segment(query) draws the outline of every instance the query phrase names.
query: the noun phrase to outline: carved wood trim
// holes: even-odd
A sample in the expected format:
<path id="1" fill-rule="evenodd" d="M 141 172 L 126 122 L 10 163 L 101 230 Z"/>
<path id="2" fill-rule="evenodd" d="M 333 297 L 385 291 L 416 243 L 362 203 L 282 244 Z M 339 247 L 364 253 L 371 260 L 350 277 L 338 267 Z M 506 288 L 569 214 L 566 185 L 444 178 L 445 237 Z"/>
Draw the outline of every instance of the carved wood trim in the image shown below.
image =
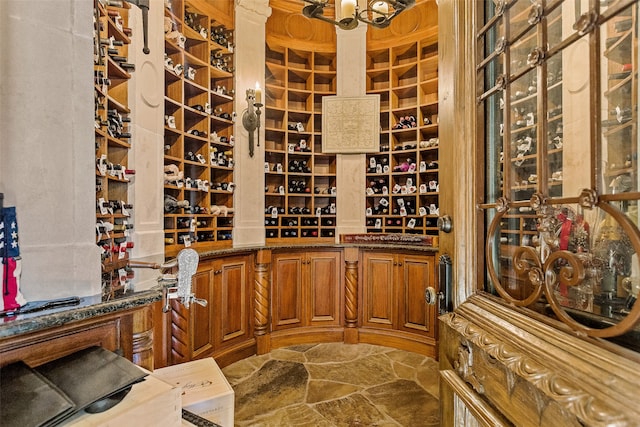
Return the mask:
<path id="1" fill-rule="evenodd" d="M 547 406 L 554 402 L 583 425 L 637 425 L 640 421 L 640 413 L 637 403 L 637 385 L 640 380 L 640 364 L 620 355 L 605 351 L 600 347 L 532 319 L 494 299 L 474 295 L 455 312 L 441 317 L 441 322 L 454 331 L 459 337 L 458 345 L 465 341 L 474 348 L 475 357 L 483 357 L 486 362 L 505 372 L 507 382 L 503 391 L 492 393 L 488 389 L 484 396 L 488 401 L 511 395 L 516 382 L 523 381 L 529 385 L 533 392 L 527 404 L 531 407 L 535 406 L 538 414 L 542 414 Z M 518 413 L 513 403 L 503 400 L 492 402 L 506 414 L 511 406 L 512 413 Z M 485 381 L 483 374 L 479 374 L 477 365 L 474 372 L 481 383 Z M 455 359 L 454 350 L 449 346 L 449 359 Z"/>
<path id="2" fill-rule="evenodd" d="M 174 300 L 171 304 L 171 364 L 176 364 L 185 362 L 190 360 L 189 337 L 189 311 L 181 304 Z"/>
<path id="3" fill-rule="evenodd" d="M 357 326 L 358 316 L 358 261 L 351 261 L 347 260 L 345 263 L 345 323 L 347 328 L 354 328 Z"/>
<path id="4" fill-rule="evenodd" d="M 154 366 L 154 344 L 153 346 L 154 336 L 152 311 L 150 305 L 145 307 L 133 313 L 132 338 L 132 358 L 133 362 L 142 367 L 149 370 L 153 370 Z"/>
<path id="5" fill-rule="evenodd" d="M 265 335 L 267 332 L 269 324 L 270 290 L 271 286 L 269 271 L 270 264 L 260 263 L 255 265 L 254 286 L 254 317 L 255 327 L 254 334 L 257 336 Z"/>
<path id="6" fill-rule="evenodd" d="M 449 370 L 445 370 L 440 372 L 445 387 L 449 387 L 460 401 L 460 405 L 454 404 L 454 425 L 459 426 L 467 426 L 476 425 L 490 427 L 508 427 L 512 425 L 505 421 L 503 417 L 498 413 L 489 405 L 482 400 L 478 399 L 471 388 L 453 371 Z M 459 407 L 463 405 L 464 408 Z"/>

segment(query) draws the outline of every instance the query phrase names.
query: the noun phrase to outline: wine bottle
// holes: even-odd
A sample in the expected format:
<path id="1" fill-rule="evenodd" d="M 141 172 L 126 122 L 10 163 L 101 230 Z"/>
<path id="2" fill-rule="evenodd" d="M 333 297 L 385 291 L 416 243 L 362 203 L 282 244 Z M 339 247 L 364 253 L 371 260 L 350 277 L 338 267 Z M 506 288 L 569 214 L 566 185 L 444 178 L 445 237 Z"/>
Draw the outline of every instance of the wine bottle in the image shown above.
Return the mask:
<path id="1" fill-rule="evenodd" d="M 164 206 L 165 212 L 173 212 L 179 209 L 186 209 L 190 207 L 189 201 L 185 200 L 178 201 L 177 199 L 169 195 L 165 196 Z"/>

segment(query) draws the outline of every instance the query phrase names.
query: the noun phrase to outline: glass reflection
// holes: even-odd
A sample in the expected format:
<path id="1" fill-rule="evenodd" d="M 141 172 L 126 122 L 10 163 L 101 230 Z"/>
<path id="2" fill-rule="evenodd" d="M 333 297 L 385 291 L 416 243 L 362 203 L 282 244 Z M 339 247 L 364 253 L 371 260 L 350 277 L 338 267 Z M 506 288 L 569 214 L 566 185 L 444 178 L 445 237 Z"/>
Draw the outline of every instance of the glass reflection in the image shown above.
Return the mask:
<path id="1" fill-rule="evenodd" d="M 601 81 L 603 91 L 601 100 L 602 130 L 602 192 L 606 194 L 618 194 L 638 191 L 637 154 L 638 150 L 637 119 L 637 72 L 637 47 L 634 47 L 634 35 L 637 31 L 637 21 L 631 17 L 632 8 L 628 8 L 621 16 L 616 16 L 600 28 L 603 52 Z"/>
<path id="2" fill-rule="evenodd" d="M 538 148 L 537 135 L 537 123 L 538 119 L 537 104 L 537 78 L 536 69 L 533 69 L 512 84 L 512 94 L 511 99 L 509 139 L 510 143 L 508 169 L 510 175 L 511 193 L 510 200 L 529 200 L 532 194 L 536 191 L 538 180 L 537 157 Z"/>
<path id="3" fill-rule="evenodd" d="M 504 59 L 509 81 L 505 91 L 499 91 L 483 101 L 486 164 L 485 201 L 497 205 L 488 208 L 485 218 L 489 234 L 488 275 L 496 281 L 490 284 L 506 299 L 525 304 L 556 317 L 569 316 L 594 329 L 608 328 L 632 313 L 631 319 L 636 319 L 638 308 L 633 311 L 640 292 L 640 268 L 637 252 L 639 231 L 630 229 L 626 217 L 637 226 L 639 193 L 637 107 L 640 100 L 637 71 L 640 48 L 638 41 L 638 4 L 607 0 L 595 2 L 584 0 L 544 3 L 555 9 L 542 11 L 543 17 L 538 17 L 540 1 L 520 0 L 511 3 L 503 18 L 509 20 L 509 26 L 499 19 L 495 29 L 481 41 L 486 55 L 495 54 L 499 39 L 494 36 L 507 28 L 505 50 L 481 66 L 486 90 L 493 88 Z M 626 7 L 612 17 L 606 13 L 595 23 L 597 34 L 587 29 L 581 37 L 573 24 L 598 9 L 601 13 L 621 6 Z M 585 188 L 594 205 L 576 203 L 577 197 L 585 195 Z M 531 55 L 536 48 L 541 55 Z"/>

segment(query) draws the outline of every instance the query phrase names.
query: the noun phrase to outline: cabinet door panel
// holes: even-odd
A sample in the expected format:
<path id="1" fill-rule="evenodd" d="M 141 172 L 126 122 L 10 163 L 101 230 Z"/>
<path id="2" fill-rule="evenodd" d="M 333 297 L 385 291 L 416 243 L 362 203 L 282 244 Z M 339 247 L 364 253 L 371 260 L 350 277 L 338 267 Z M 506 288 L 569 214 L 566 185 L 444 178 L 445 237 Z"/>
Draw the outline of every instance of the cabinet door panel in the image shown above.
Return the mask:
<path id="1" fill-rule="evenodd" d="M 371 254 L 367 253 L 364 255 L 363 296 L 362 302 L 363 308 L 363 326 L 386 327 L 392 327 L 394 324 L 394 284 L 394 257 L 382 254 Z"/>
<path id="2" fill-rule="evenodd" d="M 309 283 L 307 287 L 310 293 L 309 321 L 312 326 L 330 325 L 339 325 L 341 322 L 341 282 L 340 278 L 341 268 L 340 261 L 341 257 L 339 252 L 329 252 L 327 253 L 312 253 L 308 254 L 309 262 Z"/>
<path id="3" fill-rule="evenodd" d="M 223 343 L 238 337 L 248 336 L 248 308 L 246 303 L 249 283 L 247 276 L 247 261 L 243 259 L 241 260 L 224 262 L 220 268 L 213 273 L 220 277 L 220 306 L 214 309 L 219 313 L 220 334 L 221 334 L 219 341 Z"/>
<path id="4" fill-rule="evenodd" d="M 273 278 L 272 282 L 273 286 L 272 316 L 273 328 L 275 330 L 289 327 L 302 326 L 302 255 L 295 255 L 293 256 L 275 256 L 273 262 Z"/>
<path id="5" fill-rule="evenodd" d="M 401 261 L 402 286 L 399 301 L 400 308 L 399 313 L 400 314 L 399 325 L 400 329 L 416 332 L 428 332 L 433 329 L 435 320 L 435 312 L 432 307 L 427 305 L 424 298 L 426 288 L 430 286 L 434 286 L 434 259 L 432 256 L 426 257 L 419 257 L 405 256 Z"/>
<path id="6" fill-rule="evenodd" d="M 192 323 L 190 327 L 192 338 L 192 358 L 194 358 L 199 354 L 207 351 L 212 348 L 212 329 L 213 321 L 210 306 L 204 307 L 198 304 L 192 303 L 189 309 L 192 313 Z M 215 299 L 212 291 L 212 285 L 211 270 L 207 270 L 196 273 L 193 277 L 192 282 L 192 289 L 197 298 L 201 298 L 206 300 L 211 304 Z"/>

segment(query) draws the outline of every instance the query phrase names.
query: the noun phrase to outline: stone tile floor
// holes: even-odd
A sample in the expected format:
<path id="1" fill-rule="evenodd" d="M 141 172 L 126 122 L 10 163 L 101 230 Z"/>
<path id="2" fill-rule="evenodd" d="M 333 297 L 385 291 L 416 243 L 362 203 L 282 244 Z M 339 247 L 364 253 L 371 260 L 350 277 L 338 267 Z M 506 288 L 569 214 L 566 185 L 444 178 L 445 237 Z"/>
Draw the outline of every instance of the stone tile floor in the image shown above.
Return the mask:
<path id="1" fill-rule="evenodd" d="M 324 343 L 293 346 L 274 350 L 267 355 L 253 356 L 226 367 L 222 370 L 235 392 L 235 425 L 239 427 L 252 426 L 262 427 L 273 426 L 311 426 L 318 427 L 341 426 L 439 426 L 438 364 L 434 359 L 418 354 L 385 347 L 362 344 Z"/>

